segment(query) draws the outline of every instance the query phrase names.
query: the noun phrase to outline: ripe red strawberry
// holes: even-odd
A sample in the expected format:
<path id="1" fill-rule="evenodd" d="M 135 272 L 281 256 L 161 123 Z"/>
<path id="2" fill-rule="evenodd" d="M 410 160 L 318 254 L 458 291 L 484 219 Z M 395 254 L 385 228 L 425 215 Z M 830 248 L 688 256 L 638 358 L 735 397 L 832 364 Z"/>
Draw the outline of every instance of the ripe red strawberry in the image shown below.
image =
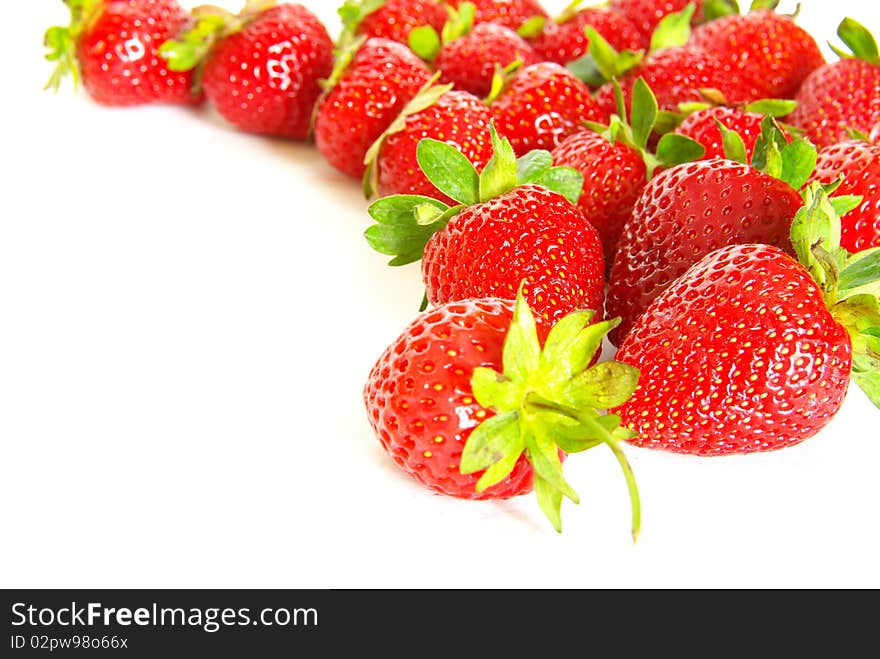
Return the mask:
<path id="1" fill-rule="evenodd" d="M 517 72 L 499 96 L 491 101 L 491 109 L 499 132 L 510 140 L 518 156 L 535 149 L 552 150 L 570 135 L 580 130 L 586 121 L 606 122 L 609 114 L 601 109 L 593 98 L 588 87 L 570 71 L 555 63 L 539 63 Z"/>
<path id="2" fill-rule="evenodd" d="M 853 253 L 875 247 L 880 247 L 880 145 L 872 144 L 862 141 L 848 141 L 822 148 L 819 152 L 817 168 L 810 180 L 828 184 L 842 179 L 842 183 L 835 191 L 835 195 L 853 195 L 863 197 L 858 207 L 842 216 L 842 246 Z"/>
<path id="3" fill-rule="evenodd" d="M 314 131 L 316 146 L 332 166 L 353 177 L 362 178 L 365 171 L 364 159 L 369 148 L 389 127 L 406 105 L 430 79 L 431 75 L 424 63 L 404 45 L 387 39 L 373 38 L 365 42 L 361 39 L 355 42 L 354 50 L 337 60 L 337 66 L 316 109 Z"/>
<path id="4" fill-rule="evenodd" d="M 497 67 L 503 69 L 517 61 L 527 66 L 539 62 L 539 57 L 528 43 L 514 31 L 494 23 L 479 23 L 469 33 L 444 45 L 435 62 L 437 69 L 442 72 L 441 81 L 455 84 L 456 88 L 469 92 L 482 98 L 489 95 Z"/>
<path id="5" fill-rule="evenodd" d="M 604 300 L 605 270 L 601 241 L 595 229 L 564 196 L 537 185 L 523 185 L 487 202 L 469 207 L 457 215 L 428 241 L 422 259 L 423 275 L 429 301 L 433 304 L 484 296 L 512 298 L 520 281 L 525 281 L 524 293 L 537 315 L 551 325 L 572 311 L 588 309 L 601 315 Z"/>
<path id="6" fill-rule="evenodd" d="M 584 174 L 583 190 L 578 205 L 583 214 L 596 229 L 602 242 L 606 264 L 610 268 L 623 227 L 647 181 L 647 169 L 641 151 L 621 142 L 613 142 L 604 136 L 591 131 L 581 131 L 564 140 L 553 152 L 554 163 L 561 166 L 569 166 Z"/>
<path id="7" fill-rule="evenodd" d="M 755 81 L 763 97 L 772 98 L 792 98 L 808 75 L 826 62 L 815 40 L 809 33 L 795 23 L 791 17 L 778 14 L 771 10 L 759 10 L 744 15 L 734 14 L 725 16 L 697 28 L 692 35 L 690 45 L 709 51 L 741 73 Z"/>
<path id="8" fill-rule="evenodd" d="M 790 224 L 801 205 L 801 199 L 795 189 L 801 187 L 812 171 L 813 165 L 809 163 L 809 145 L 800 141 L 784 148 L 783 154 L 791 163 L 804 162 L 802 167 L 784 167 L 775 160 L 778 172 L 788 171 L 787 181 L 780 180 L 751 166 L 730 160 L 716 159 L 682 165 L 666 170 L 651 180 L 645 188 L 623 230 L 611 273 L 606 311 L 609 317 L 622 316 L 622 324 L 611 337 L 617 346 L 650 303 L 676 279 L 705 255 L 726 245 L 759 242 L 790 250 Z M 775 148 L 785 140 L 778 136 Z"/>
<path id="9" fill-rule="evenodd" d="M 368 418 L 382 446 L 401 469 L 435 492 L 464 499 L 508 499 L 535 490 L 539 505 L 558 531 L 561 527 L 561 504 L 563 496 L 577 502 L 579 498 L 562 474 L 562 457 L 606 443 L 613 450 L 626 476 L 633 506 L 633 537 L 637 536 L 640 523 L 639 500 L 633 476 L 618 441 L 629 437 L 613 417 L 603 417 L 595 410 L 623 402 L 633 391 L 638 374 L 632 369 L 616 362 L 588 366 L 610 324 L 588 325 L 589 313 L 573 314 L 551 331 L 542 352 L 534 317 L 520 296 L 515 309 L 513 303 L 492 298 L 473 299 L 441 306 L 417 317 L 377 360 L 363 391 Z"/>
<path id="10" fill-rule="evenodd" d="M 568 15 L 563 14 L 556 22 L 552 21 L 547 22 L 541 35 L 532 42 L 533 49 L 545 60 L 564 65 L 580 58 L 589 52 L 589 41 L 583 28 L 590 25 L 618 51 L 627 50 L 636 51 L 644 47 L 640 34 L 631 21 L 621 14 L 604 7 L 589 7 Z"/>
<path id="11" fill-rule="evenodd" d="M 494 156 L 481 175 L 455 148 L 435 140 L 423 140 L 418 146 L 418 161 L 425 175 L 444 195 L 461 205 L 452 208 L 426 197 L 391 197 L 377 201 L 369 211 L 378 224 L 367 231 L 367 238 L 378 251 L 395 256 L 395 266 L 421 258 L 428 302 L 436 304 L 477 297 L 513 298 L 522 282 L 529 306 L 550 326 L 572 311 L 588 309 L 601 315 L 605 284 L 602 246 L 597 232 L 575 205 L 582 186 L 582 178 L 575 170 L 552 167 L 552 158 L 548 152 L 532 152 L 518 163 L 509 141 L 491 130 Z"/>
<path id="12" fill-rule="evenodd" d="M 851 376 L 880 408 L 880 342 L 875 331 L 880 324 L 878 276 L 879 253 L 852 256 L 837 246 L 833 237 L 840 234 L 839 219 L 819 186 L 807 193 L 807 204 L 792 225 L 792 241 L 804 267 L 778 248 L 759 244 L 726 246 L 704 257 L 650 305 L 619 350 L 617 358 L 642 372 L 635 396 L 614 410 L 637 435 L 636 445 L 702 455 L 718 455 L 773 450 L 800 443 L 820 431 L 840 408 Z"/>
<path id="13" fill-rule="evenodd" d="M 448 4 L 458 10 L 464 2 L 470 2 L 475 5 L 476 11 L 475 23 L 495 23 L 516 31 L 532 20 L 538 18 L 548 18 L 548 14 L 537 0 L 448 0 Z"/>
<path id="14" fill-rule="evenodd" d="M 705 51 L 687 47 L 670 47 L 653 52 L 644 62 L 619 80 L 628 108 L 634 83 L 640 77 L 644 78 L 655 94 L 661 110 L 676 112 L 680 103 L 702 101 L 701 90 L 717 90 L 732 105 L 747 103 L 764 97 L 754 83 L 739 72 L 731 70 L 730 66 L 712 54 Z M 616 107 L 615 91 L 609 82 L 598 91 L 597 100 L 600 106 L 609 113 Z"/>
<path id="15" fill-rule="evenodd" d="M 840 25 L 838 33 L 844 43 L 852 49 L 853 56 L 839 51 L 843 59 L 819 68 L 807 78 L 795 98 L 799 105 L 788 119 L 790 123 L 804 130 L 808 138 L 820 148 L 848 139 L 853 129 L 868 135 L 880 125 L 880 54 L 875 40 L 868 30 L 852 19 L 847 18 Z"/>
<path id="16" fill-rule="evenodd" d="M 193 75 L 188 72 L 172 72 L 158 54 L 158 49 L 167 39 L 174 38 L 190 24 L 190 16 L 176 0 L 66 0 L 71 12 L 71 24 L 66 27 L 53 27 L 46 32 L 45 41 L 50 51 L 46 58 L 58 63 L 47 86 L 58 89 L 64 77 L 70 75 L 77 81 L 81 76 L 85 89 L 95 101 L 107 105 L 126 106 L 150 103 L 190 104 L 199 102 L 202 98 L 194 89 Z"/>
<path id="17" fill-rule="evenodd" d="M 492 116 L 487 106 L 477 97 L 462 91 L 450 91 L 451 84 L 424 88 L 404 109 L 385 134 L 374 143 L 367 155 L 367 171 L 365 175 L 365 190 L 369 198 L 376 190 L 380 196 L 399 194 L 433 196 L 444 201 L 451 201 L 440 194 L 419 168 L 417 153 L 418 142 L 424 138 L 439 138 L 457 149 L 480 171 L 492 156 L 492 146 L 488 136 Z"/>
<path id="18" fill-rule="evenodd" d="M 706 150 L 703 159 L 723 158 L 728 157 L 724 143 L 724 136 L 718 122 L 741 138 L 744 149 L 741 161 L 751 162 L 757 142 L 762 132 L 762 124 L 767 116 L 785 116 L 794 106 L 783 101 L 759 101 L 742 108 L 717 106 L 700 109 L 687 116 L 674 132 L 689 137 L 702 145 Z M 792 137 L 783 129 L 786 139 L 789 143 Z"/>
<path id="19" fill-rule="evenodd" d="M 314 107 L 321 93 L 319 81 L 330 76 L 333 69 L 333 43 L 323 25 L 308 9 L 298 4 L 276 4 L 258 0 L 248 4 L 240 15 L 234 16 L 215 7 L 206 7 L 196 14 L 199 19 L 197 26 L 178 40 L 165 43 L 160 50 L 173 70 L 191 70 L 200 67 L 200 82 L 207 98 L 225 119 L 243 131 L 305 140 L 309 133 Z"/>
<path id="20" fill-rule="evenodd" d="M 598 132 L 590 130 L 581 131 L 567 138 L 552 152 L 555 165 L 572 167 L 583 175 L 583 186 L 578 205 L 584 215 L 599 232 L 604 249 L 606 267 L 610 269 L 624 223 L 628 220 L 638 197 L 658 166 L 672 166 L 697 159 L 704 152 L 701 146 L 686 138 L 670 134 L 661 139 L 656 154 L 648 152 L 648 144 L 658 120 L 657 100 L 642 79 L 635 84 L 632 117 L 630 122 L 625 121 L 627 114 L 621 107 L 607 127 L 593 126 Z"/>
<path id="21" fill-rule="evenodd" d="M 688 4 L 694 4 L 696 8 L 694 23 L 701 19 L 703 0 L 611 0 L 610 6 L 613 10 L 618 11 L 629 19 L 640 33 L 642 41 L 642 48 L 648 48 L 651 42 L 651 37 L 661 20 L 669 15 L 684 10 Z"/>
<path id="22" fill-rule="evenodd" d="M 344 30 L 341 42 L 345 45 L 356 36 L 377 37 L 388 39 L 407 44 L 412 30 L 425 25 L 431 26 L 439 32 L 443 27 L 447 19 L 447 13 L 442 4 L 436 0 L 346 0 L 343 6 L 339 8 L 338 12 L 343 23 Z"/>

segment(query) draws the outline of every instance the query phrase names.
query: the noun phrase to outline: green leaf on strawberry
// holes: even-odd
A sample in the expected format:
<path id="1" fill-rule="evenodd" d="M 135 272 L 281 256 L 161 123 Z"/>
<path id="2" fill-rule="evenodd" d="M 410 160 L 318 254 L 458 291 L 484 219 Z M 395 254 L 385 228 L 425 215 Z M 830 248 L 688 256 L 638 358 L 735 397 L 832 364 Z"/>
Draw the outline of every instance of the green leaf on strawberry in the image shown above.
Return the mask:
<path id="1" fill-rule="evenodd" d="M 749 11 L 750 12 L 765 10 L 775 10 L 778 6 L 780 0 L 753 0 L 750 6 Z"/>
<path id="2" fill-rule="evenodd" d="M 495 153 L 480 175 L 461 152 L 445 142 L 428 138 L 421 140 L 417 147 L 417 157 L 420 167 L 426 176 L 437 189 L 460 204 L 451 207 L 438 200 L 427 197 L 408 195 L 396 195 L 379 199 L 370 206 L 369 213 L 376 223 L 364 233 L 368 242 L 377 252 L 395 257 L 389 265 L 405 265 L 419 260 L 429 238 L 443 227 L 465 207 L 487 202 L 522 185 L 539 185 L 562 195 L 574 205 L 581 194 L 584 176 L 573 168 L 553 166 L 551 154 L 545 151 L 533 151 L 517 159 L 508 139 L 500 137 L 492 124 L 489 131 Z M 413 107 L 421 107 L 421 100 Z"/>
<path id="3" fill-rule="evenodd" d="M 618 114 L 613 115 L 607 127 L 599 124 L 587 123 L 588 127 L 602 135 L 613 144 L 624 144 L 640 153 L 646 165 L 648 180 L 652 177 L 655 170 L 659 167 L 668 167 L 697 160 L 705 154 L 705 147 L 687 136 L 670 133 L 666 133 L 659 141 L 655 153 L 648 151 L 648 143 L 652 134 L 658 132 L 657 125 L 662 113 L 658 109 L 658 103 L 650 87 L 640 76 L 633 85 L 630 118 L 627 122 L 627 114 L 622 92 L 616 81 L 612 81 L 617 95 Z"/>
<path id="4" fill-rule="evenodd" d="M 757 139 L 751 166 L 789 184 L 793 188 L 797 190 L 803 187 L 816 167 L 818 154 L 814 146 L 802 138 L 796 138 L 789 143 L 776 118 L 768 114 L 761 123 L 761 134 Z"/>
<path id="5" fill-rule="evenodd" d="M 828 307 L 837 321 L 846 328 L 852 341 L 853 357 L 852 376 L 876 406 L 880 408 L 880 344 L 877 330 L 880 326 L 880 247 L 852 254 L 841 246 L 841 220 L 821 183 L 813 183 L 804 192 L 805 204 L 792 223 L 792 242 L 800 262 L 810 273 L 822 292 Z"/>
<path id="6" fill-rule="evenodd" d="M 689 3 L 682 11 L 669 14 L 662 19 L 651 36 L 650 51 L 652 52 L 660 49 L 686 45 L 691 36 L 691 23 L 697 7 L 694 3 Z"/>
<path id="7" fill-rule="evenodd" d="M 410 33 L 408 40 L 408 44 L 411 50 L 422 59 L 429 62 L 433 62 L 441 51 L 443 44 L 440 36 L 432 25 L 425 25 L 414 28 Z"/>
<path id="8" fill-rule="evenodd" d="M 547 20 L 544 16 L 534 16 L 523 23 L 516 31 L 518 35 L 525 39 L 533 39 L 539 37 L 543 31 Z"/>
<path id="9" fill-rule="evenodd" d="M 337 9 L 337 13 L 343 25 L 343 30 L 338 42 L 340 48 L 346 48 L 350 42 L 356 38 L 357 29 L 364 20 L 371 14 L 382 8 L 385 4 L 387 0 L 345 0 L 344 4 Z"/>
<path id="10" fill-rule="evenodd" d="M 740 14 L 741 11 L 737 0 L 706 0 L 703 4 L 703 16 L 707 22 L 729 15 Z"/>
<path id="11" fill-rule="evenodd" d="M 586 26 L 584 31 L 589 41 L 589 52 L 579 59 L 565 65 L 569 70 L 582 80 L 592 87 L 598 87 L 611 80 L 620 78 L 628 72 L 636 68 L 644 60 L 644 52 L 624 50 L 619 52 L 591 26 Z"/>
<path id="12" fill-rule="evenodd" d="M 829 42 L 829 45 L 836 54 L 845 59 L 854 57 L 876 65 L 880 65 L 880 51 L 873 35 L 867 28 L 852 18 L 845 18 L 839 25 L 837 33 L 841 39 L 849 48 L 851 52 L 847 52 Z"/>
<path id="13" fill-rule="evenodd" d="M 620 417 L 602 415 L 600 410 L 628 399 L 637 387 L 638 370 L 624 364 L 611 362 L 588 366 L 614 322 L 591 325 L 592 313 L 576 312 L 561 320 L 550 332 L 542 350 L 537 335 L 535 319 L 520 290 L 512 322 L 504 344 L 502 373 L 488 368 L 476 368 L 470 382 L 478 404 L 495 412 L 495 416 L 475 429 L 464 448 L 460 465 L 461 473 L 485 472 L 478 483 L 478 489 L 485 489 L 505 479 L 524 452 L 535 471 L 535 490 L 539 505 L 557 531 L 561 531 L 561 505 L 564 497 L 578 503 L 578 495 L 564 477 L 559 451 L 578 452 L 603 444 L 610 447 L 621 464 L 631 497 L 633 537 L 637 537 L 640 526 L 640 508 L 638 492 L 631 469 L 620 448 L 619 441 L 629 436 L 620 427 Z"/>

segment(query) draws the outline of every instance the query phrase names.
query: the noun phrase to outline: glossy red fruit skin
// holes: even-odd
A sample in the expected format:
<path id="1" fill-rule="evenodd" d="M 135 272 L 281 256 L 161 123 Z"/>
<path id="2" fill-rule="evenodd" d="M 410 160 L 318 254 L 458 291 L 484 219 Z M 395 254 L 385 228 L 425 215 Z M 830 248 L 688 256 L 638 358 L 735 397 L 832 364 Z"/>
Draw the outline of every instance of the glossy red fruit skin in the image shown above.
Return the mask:
<path id="1" fill-rule="evenodd" d="M 647 49 L 650 45 L 652 35 L 657 26 L 664 17 L 672 13 L 683 11 L 689 3 L 693 1 L 696 6 L 695 21 L 701 17 L 703 0 L 611 0 L 610 8 L 621 13 L 632 21 L 641 36 L 643 48 Z"/>
<path id="2" fill-rule="evenodd" d="M 539 62 L 539 58 L 531 46 L 514 31 L 493 23 L 480 23 L 474 27 L 470 34 L 455 40 L 443 47 L 435 62 L 436 68 L 442 72 L 441 83 L 454 83 L 457 89 L 467 91 L 481 98 L 489 96 L 497 65 L 503 68 L 518 60 L 526 66 Z"/>
<path id="3" fill-rule="evenodd" d="M 329 77 L 333 67 L 333 41 L 320 21 L 305 6 L 294 4 L 281 4 L 262 13 L 244 28 L 219 42 L 206 60 L 202 76 L 202 86 L 208 99 L 225 119 L 245 132 L 304 140 L 308 137 L 314 106 L 321 94 L 319 80 Z"/>
<path id="4" fill-rule="evenodd" d="M 190 16 L 176 0 L 105 1 L 77 40 L 77 57 L 84 86 L 91 97 L 98 103 L 114 106 L 129 106 L 150 103 L 195 104 L 204 98 L 198 93 L 194 93 L 193 72 L 174 72 L 169 70 L 165 61 L 158 55 L 158 49 L 165 41 L 176 37 L 190 25 Z"/>
<path id="5" fill-rule="evenodd" d="M 751 162 L 756 144 L 761 132 L 761 123 L 766 116 L 760 114 L 747 112 L 735 108 L 721 107 L 714 107 L 696 111 L 687 117 L 674 132 L 692 138 L 707 149 L 702 159 L 724 158 L 723 136 L 715 121 L 720 121 L 723 125 L 742 136 L 746 149 L 747 160 Z M 790 142 L 792 137 L 783 129 L 786 139 Z"/>
<path id="6" fill-rule="evenodd" d="M 423 61 L 402 44 L 387 39 L 373 38 L 365 42 L 336 86 L 320 100 L 315 116 L 314 135 L 317 148 L 332 166 L 348 175 L 360 179 L 365 173 L 364 158 L 369 148 L 390 125 L 404 107 L 430 79 L 431 75 Z"/>
<path id="7" fill-rule="evenodd" d="M 849 139 L 848 129 L 859 130 L 868 135 L 880 125 L 880 67 L 858 59 L 844 59 L 817 69 L 807 78 L 795 98 L 799 105 L 786 121 L 804 130 L 808 138 L 818 147 L 828 146 Z"/>
<path id="8" fill-rule="evenodd" d="M 650 303 L 701 258 L 727 244 L 762 243 L 776 246 L 793 253 L 789 238 L 791 222 L 803 203 L 799 194 L 785 183 L 746 165 L 722 159 L 714 159 L 676 166 L 657 175 L 646 186 L 622 232 L 610 278 L 606 310 L 607 317 L 621 316 L 622 324 L 609 335 L 613 344 L 618 346 Z"/>
<path id="9" fill-rule="evenodd" d="M 822 148 L 819 152 L 817 167 L 810 180 L 827 184 L 843 178 L 844 179 L 833 195 L 856 195 L 864 197 L 861 206 L 841 217 L 842 227 L 841 245 L 852 253 L 880 246 L 880 145 L 852 140 Z"/>
<path id="10" fill-rule="evenodd" d="M 589 49 L 589 41 L 584 32 L 585 26 L 591 26 L 618 51 L 628 50 L 637 51 L 644 47 L 639 32 L 631 21 L 621 14 L 604 7 L 589 7 L 580 11 L 565 23 L 559 24 L 548 20 L 541 35 L 532 42 L 532 46 L 542 59 L 564 65 L 587 54 Z"/>
<path id="11" fill-rule="evenodd" d="M 448 14 L 441 4 L 434 0 L 388 0 L 382 7 L 366 16 L 356 30 L 356 34 L 371 37 L 378 37 L 393 40 L 404 44 L 408 44 L 409 35 L 412 29 L 426 25 L 431 25 L 440 34 L 448 18 Z"/>
<path id="12" fill-rule="evenodd" d="M 443 95 L 435 104 L 423 111 L 408 117 L 403 131 L 389 136 L 382 147 L 378 160 L 379 196 L 398 194 L 424 195 L 453 204 L 458 204 L 435 188 L 420 169 L 417 158 L 417 149 L 419 141 L 424 138 L 432 138 L 454 145 L 480 172 L 493 156 L 493 148 L 489 137 L 492 115 L 488 108 L 480 99 L 466 92 L 453 90 Z"/>
<path id="13" fill-rule="evenodd" d="M 606 267 L 610 269 L 621 233 L 641 192 L 647 183 L 647 168 L 640 152 L 624 144 L 613 144 L 604 137 L 591 131 L 582 131 L 569 137 L 553 151 L 554 165 L 573 167 L 584 175 L 583 191 L 577 206 L 600 235 L 604 251 Z"/>
<path id="14" fill-rule="evenodd" d="M 640 434 L 632 443 L 638 446 L 706 456 L 749 453 L 774 450 L 797 444 L 819 433 L 839 409 L 847 391 L 852 358 L 849 334 L 828 312 L 821 294 L 806 270 L 778 248 L 757 244 L 725 247 L 706 256 L 651 304 L 618 351 L 616 359 L 640 369 L 640 383 L 633 397 L 614 412 L 622 416 L 623 425 Z"/>
<path id="15" fill-rule="evenodd" d="M 657 51 L 649 56 L 644 64 L 624 76 L 620 82 L 628 110 L 631 105 L 632 90 L 637 78 L 643 77 L 656 96 L 660 109 L 677 112 L 680 102 L 704 101 L 699 89 L 716 89 L 722 93 L 729 104 L 734 105 L 757 100 L 763 97 L 754 83 L 737 72 L 732 70 L 731 66 L 708 52 L 688 47 L 674 47 Z M 607 113 L 616 112 L 616 99 L 613 86 L 609 83 L 599 89 L 596 100 Z"/>
<path id="16" fill-rule="evenodd" d="M 548 18 L 548 14 L 537 0 L 449 0 L 448 4 L 456 8 L 464 1 L 472 2 L 476 7 L 475 24 L 484 23 L 495 23 L 516 31 L 528 20 L 537 16 Z"/>
<path id="17" fill-rule="evenodd" d="M 767 98 L 792 98 L 808 75 L 826 63 L 815 39 L 789 17 L 769 10 L 761 10 L 742 15 L 731 15 L 720 18 L 697 28 L 693 34 L 690 45 L 711 52 L 723 61 L 730 63 L 742 73 L 760 72 L 751 76 L 758 86 L 763 96 Z"/>
<path id="18" fill-rule="evenodd" d="M 525 280 L 524 296 L 535 314 L 551 326 L 564 316 L 576 310 L 591 309 L 601 314 L 604 296 L 604 264 L 601 243 L 596 231 L 576 208 L 561 195 L 538 186 L 525 185 L 488 202 L 467 208 L 428 240 L 422 261 L 423 274 L 429 302 L 438 304 L 475 297 L 495 297 L 514 300 L 521 281 Z"/>
<path id="19" fill-rule="evenodd" d="M 568 136 L 583 129 L 584 121 L 606 123 L 609 116 L 596 102 L 585 84 L 565 68 L 557 64 L 547 62 L 530 66 L 517 73 L 507 89 L 490 105 L 498 133 L 509 139 L 517 155 L 521 156 L 535 149 L 553 150 Z"/>
<path id="20" fill-rule="evenodd" d="M 478 494 L 475 488 L 481 474 L 463 475 L 459 470 L 462 451 L 474 428 L 494 415 L 493 411 L 482 407 L 475 400 L 470 382 L 474 368 L 485 367 L 502 371 L 503 343 L 513 316 L 513 302 L 490 299 L 473 299 L 442 306 L 424 313 L 411 323 L 381 356 L 370 373 L 363 396 L 370 423 L 381 444 L 398 466 L 432 490 L 450 496 L 472 500 L 505 499 L 531 492 L 533 484 L 533 469 L 524 456 L 520 458 L 510 475 L 502 482 Z"/>

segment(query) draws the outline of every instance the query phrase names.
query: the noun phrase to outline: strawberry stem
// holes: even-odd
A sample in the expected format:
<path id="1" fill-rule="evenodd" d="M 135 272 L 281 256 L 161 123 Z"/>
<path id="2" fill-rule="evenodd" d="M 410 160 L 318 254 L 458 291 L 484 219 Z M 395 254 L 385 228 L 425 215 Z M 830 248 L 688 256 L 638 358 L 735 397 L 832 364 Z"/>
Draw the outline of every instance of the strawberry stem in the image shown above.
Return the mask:
<path id="1" fill-rule="evenodd" d="M 561 415 L 582 424 L 595 433 L 606 446 L 612 451 L 620 466 L 626 482 L 631 504 L 632 516 L 632 532 L 633 542 L 637 542 L 641 529 L 641 505 L 638 487 L 633 470 L 618 440 L 603 426 L 596 421 L 594 417 L 583 413 L 575 409 L 561 405 L 545 399 L 534 393 L 529 393 L 526 399 L 526 405 L 537 411 L 543 411 Z"/>

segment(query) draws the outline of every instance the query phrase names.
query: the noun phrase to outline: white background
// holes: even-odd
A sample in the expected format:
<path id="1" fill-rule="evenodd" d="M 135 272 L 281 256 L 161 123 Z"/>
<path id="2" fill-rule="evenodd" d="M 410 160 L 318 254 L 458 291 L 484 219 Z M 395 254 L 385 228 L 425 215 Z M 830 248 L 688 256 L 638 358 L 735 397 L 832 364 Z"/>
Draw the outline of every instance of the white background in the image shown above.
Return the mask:
<path id="1" fill-rule="evenodd" d="M 552 532 L 531 497 L 501 504 L 460 502 L 429 493 L 397 470 L 372 436 L 361 401 L 361 389 L 373 361 L 415 315 L 422 294 L 418 265 L 394 271 L 361 238 L 369 223 L 358 185 L 333 171 L 311 146 L 238 134 L 205 108 L 106 109 L 66 87 L 57 97 L 40 90 L 51 69 L 42 58 L 42 30 L 66 19 L 62 2 L 25 2 L 3 23 L 2 192 L 0 204 L 0 587 L 879 587 L 880 414 L 855 387 L 827 430 L 798 447 L 767 455 L 703 460 L 630 448 L 644 503 L 643 537 L 635 547 L 629 539 L 628 496 L 614 460 L 599 449 L 566 462 L 568 477 L 583 496 L 581 506 L 565 505 L 563 535 Z M 801 20 L 823 43 L 847 13 L 880 29 L 880 9 L 875 2 L 805 0 Z M 307 1 L 336 35 L 335 2 Z M 546 3 L 558 11 L 567 0 Z"/>

